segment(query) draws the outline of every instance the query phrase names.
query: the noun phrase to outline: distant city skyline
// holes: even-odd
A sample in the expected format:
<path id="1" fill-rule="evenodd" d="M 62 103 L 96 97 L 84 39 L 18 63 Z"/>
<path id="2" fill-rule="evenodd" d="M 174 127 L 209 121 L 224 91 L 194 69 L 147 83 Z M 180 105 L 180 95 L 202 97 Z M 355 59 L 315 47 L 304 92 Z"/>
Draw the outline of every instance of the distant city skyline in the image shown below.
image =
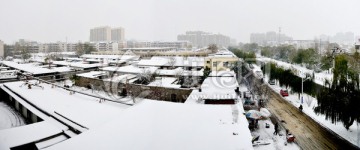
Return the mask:
<path id="1" fill-rule="evenodd" d="M 6 43 L 12 43 L 20 39 L 27 39 L 42 42 L 68 41 L 70 42 L 85 41 L 89 41 L 89 29 L 94 27 L 107 25 L 115 27 L 120 26 L 126 28 L 126 40 L 165 41 L 176 41 L 177 35 L 189 31 L 201 31 L 210 32 L 215 34 L 219 33 L 234 38 L 238 42 L 250 42 L 250 33 L 264 33 L 270 31 L 276 31 L 279 27 L 283 28 L 281 33 L 291 36 L 295 39 L 313 39 L 321 34 L 334 35 L 339 32 L 354 32 L 355 36 L 360 36 L 360 22 L 356 20 L 360 11 L 360 1 L 354 0 L 346 0 L 342 1 L 330 0 L 319 0 L 315 1 L 309 0 L 286 1 L 280 0 L 265 1 L 247 0 L 241 1 L 235 0 L 219 1 L 197 0 L 192 1 L 186 0 L 182 1 L 168 0 L 151 0 L 147 1 L 141 0 L 124 0 L 120 1 L 112 0 L 96 1 L 78 0 L 65 2 L 58 0 L 49 1 L 45 0 L 35 0 L 29 1 L 15 0 L 3 2 L 0 8 L 0 16 L 2 19 L 2 24 L 0 24 L 0 39 Z"/>

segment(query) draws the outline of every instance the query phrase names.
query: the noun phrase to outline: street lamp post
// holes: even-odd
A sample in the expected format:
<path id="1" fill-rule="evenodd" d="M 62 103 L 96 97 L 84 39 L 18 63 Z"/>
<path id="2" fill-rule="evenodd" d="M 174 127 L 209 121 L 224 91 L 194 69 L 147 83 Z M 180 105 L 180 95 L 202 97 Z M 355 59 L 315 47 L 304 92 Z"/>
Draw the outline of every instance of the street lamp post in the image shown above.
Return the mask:
<path id="1" fill-rule="evenodd" d="M 302 79 L 301 90 L 301 104 L 303 104 L 303 83 L 310 78 L 306 78 L 304 81 L 304 78 L 300 78 Z"/>

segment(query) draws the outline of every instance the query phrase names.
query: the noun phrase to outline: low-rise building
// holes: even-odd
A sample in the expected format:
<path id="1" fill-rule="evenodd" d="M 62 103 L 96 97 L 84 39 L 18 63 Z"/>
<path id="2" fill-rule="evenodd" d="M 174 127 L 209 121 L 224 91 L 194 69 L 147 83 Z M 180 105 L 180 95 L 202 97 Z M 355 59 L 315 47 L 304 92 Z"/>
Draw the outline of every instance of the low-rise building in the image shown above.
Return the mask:
<path id="1" fill-rule="evenodd" d="M 217 71 L 227 71 L 232 70 L 232 69 L 239 60 L 239 58 L 234 55 L 234 54 L 227 50 L 222 50 L 217 53 L 216 54 L 205 57 L 204 67 L 210 68 L 210 70 Z"/>

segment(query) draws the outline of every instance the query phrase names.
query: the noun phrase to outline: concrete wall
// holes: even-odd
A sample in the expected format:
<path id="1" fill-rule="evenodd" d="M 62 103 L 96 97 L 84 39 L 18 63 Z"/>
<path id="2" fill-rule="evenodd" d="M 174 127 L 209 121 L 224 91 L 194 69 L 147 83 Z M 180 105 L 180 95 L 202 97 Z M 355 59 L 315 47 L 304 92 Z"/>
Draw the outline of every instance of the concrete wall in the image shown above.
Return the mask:
<path id="1" fill-rule="evenodd" d="M 111 87 L 109 82 L 103 82 L 102 80 L 98 79 L 94 79 L 82 77 L 80 77 L 80 78 L 76 83 L 77 86 L 91 88 L 90 84 L 94 85 L 93 87 L 97 90 L 101 90 L 111 93 L 109 94 L 117 95 L 119 96 L 123 91 L 124 88 L 125 90 L 127 95 L 131 95 L 136 97 L 140 97 L 150 99 L 166 101 L 181 102 L 181 103 L 185 102 L 185 101 L 192 91 L 192 89 L 178 88 L 174 88 L 156 87 L 137 84 L 127 84 L 127 85 L 120 83 L 121 84 L 113 83 L 112 82 Z M 132 90 L 133 94 L 130 93 Z"/>

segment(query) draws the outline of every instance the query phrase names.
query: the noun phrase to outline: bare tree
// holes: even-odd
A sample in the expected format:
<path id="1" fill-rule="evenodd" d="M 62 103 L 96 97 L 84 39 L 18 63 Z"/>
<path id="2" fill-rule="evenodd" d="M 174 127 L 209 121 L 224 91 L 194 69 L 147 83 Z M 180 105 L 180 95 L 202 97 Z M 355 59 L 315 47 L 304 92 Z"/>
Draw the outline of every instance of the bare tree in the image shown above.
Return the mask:
<path id="1" fill-rule="evenodd" d="M 212 44 L 208 46 L 208 51 L 209 49 L 212 53 L 216 53 L 218 50 L 218 46 L 216 44 Z"/>
<path id="2" fill-rule="evenodd" d="M 148 89 L 146 88 L 142 88 L 142 85 L 127 84 L 126 87 L 127 91 L 127 95 L 130 97 L 134 104 L 135 103 L 140 99 L 148 97 L 148 96 L 153 93 Z"/>
<path id="3" fill-rule="evenodd" d="M 176 62 L 176 58 L 174 57 L 169 57 L 168 61 L 168 65 L 172 68 L 174 68 L 174 66 Z"/>

